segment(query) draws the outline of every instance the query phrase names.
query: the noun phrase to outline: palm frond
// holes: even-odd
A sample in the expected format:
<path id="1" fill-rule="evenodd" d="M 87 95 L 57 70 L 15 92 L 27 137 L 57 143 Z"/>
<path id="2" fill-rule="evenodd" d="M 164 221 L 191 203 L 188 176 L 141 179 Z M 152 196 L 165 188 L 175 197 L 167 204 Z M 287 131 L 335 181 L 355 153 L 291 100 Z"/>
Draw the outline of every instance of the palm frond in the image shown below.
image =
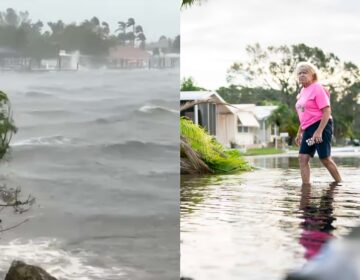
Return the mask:
<path id="1" fill-rule="evenodd" d="M 180 120 L 181 148 L 181 169 L 182 173 L 190 174 L 199 173 L 226 173 L 240 171 L 251 170 L 251 166 L 245 161 L 237 150 L 233 150 L 225 149 L 214 137 L 210 135 L 201 127 L 193 123 L 192 121 L 182 117 Z"/>

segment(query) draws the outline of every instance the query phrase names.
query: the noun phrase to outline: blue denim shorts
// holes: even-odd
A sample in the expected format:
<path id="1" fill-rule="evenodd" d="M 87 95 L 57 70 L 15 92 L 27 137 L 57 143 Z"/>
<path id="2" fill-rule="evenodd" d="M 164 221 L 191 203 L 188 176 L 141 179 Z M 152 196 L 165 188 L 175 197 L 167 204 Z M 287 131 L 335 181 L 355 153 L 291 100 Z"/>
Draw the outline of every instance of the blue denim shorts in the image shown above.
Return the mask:
<path id="1" fill-rule="evenodd" d="M 306 140 L 312 137 L 318 127 L 320 123 L 320 121 L 317 122 L 313 124 L 304 130 L 306 131 L 303 132 L 302 141 L 300 147 L 299 154 L 307 154 L 311 156 L 312 157 L 314 157 L 316 150 L 318 154 L 320 159 L 328 158 L 331 154 L 331 141 L 333 133 L 333 123 L 331 119 L 329 119 L 329 120 L 325 127 L 323 131 L 322 138 L 323 142 L 309 146 L 306 142 Z"/>

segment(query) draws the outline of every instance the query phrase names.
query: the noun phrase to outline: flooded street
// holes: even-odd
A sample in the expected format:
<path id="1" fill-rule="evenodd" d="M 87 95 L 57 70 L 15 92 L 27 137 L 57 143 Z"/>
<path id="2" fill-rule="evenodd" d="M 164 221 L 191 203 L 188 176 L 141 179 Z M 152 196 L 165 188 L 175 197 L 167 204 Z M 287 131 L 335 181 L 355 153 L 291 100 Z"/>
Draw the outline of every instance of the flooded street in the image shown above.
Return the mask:
<path id="1" fill-rule="evenodd" d="M 198 177 L 182 177 L 181 184 L 181 275 L 194 278 L 195 280 L 210 279 L 245 279 L 250 280 L 265 279 L 274 280 L 283 279 L 287 272 L 300 268 L 309 259 L 317 253 L 323 243 L 330 238 L 338 238 L 348 233 L 350 229 L 359 223 L 360 211 L 360 156 L 333 157 L 344 179 L 343 186 L 329 187 L 332 177 L 316 158 L 311 161 L 312 188 L 302 188 L 296 155 L 285 156 L 257 157 L 247 158 L 257 169 L 253 172 L 231 175 L 222 175 Z"/>

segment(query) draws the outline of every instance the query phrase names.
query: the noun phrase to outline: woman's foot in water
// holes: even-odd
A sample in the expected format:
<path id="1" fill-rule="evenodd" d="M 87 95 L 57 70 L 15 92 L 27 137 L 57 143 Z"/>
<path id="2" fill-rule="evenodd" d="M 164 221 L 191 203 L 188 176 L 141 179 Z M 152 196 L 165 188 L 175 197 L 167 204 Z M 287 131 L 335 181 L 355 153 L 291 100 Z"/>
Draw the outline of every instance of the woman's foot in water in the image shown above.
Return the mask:
<path id="1" fill-rule="evenodd" d="M 330 183 L 329 186 L 333 187 L 338 186 L 342 186 L 342 181 L 334 181 Z"/>

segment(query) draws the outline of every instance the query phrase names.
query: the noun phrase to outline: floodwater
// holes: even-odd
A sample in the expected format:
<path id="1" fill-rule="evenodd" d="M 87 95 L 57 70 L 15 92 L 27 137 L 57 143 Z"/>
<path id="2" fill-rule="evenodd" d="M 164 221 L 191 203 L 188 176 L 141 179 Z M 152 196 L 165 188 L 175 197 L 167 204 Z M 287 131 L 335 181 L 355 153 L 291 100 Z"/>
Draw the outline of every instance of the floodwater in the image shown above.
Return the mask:
<path id="1" fill-rule="evenodd" d="M 179 87 L 179 69 L 161 70 L 149 70 L 113 71 L 107 70 L 68 72 L 28 73 L 0 73 L 0 89 L 7 93 L 12 104 L 14 120 L 19 130 L 11 142 L 11 152 L 0 163 L 0 185 L 22 188 L 23 200 L 30 194 L 36 198 L 36 203 L 30 211 L 19 215 L 7 209 L 0 212 L 3 228 L 10 227 L 28 218 L 28 222 L 0 235 L 0 279 L 4 278 L 12 260 L 20 259 L 31 264 L 38 264 L 59 279 L 109 280 L 130 279 L 179 279 L 179 146 L 175 139 L 179 139 L 178 123 L 179 113 L 178 91 Z"/>
<path id="2" fill-rule="evenodd" d="M 311 161 L 313 187 L 301 187 L 301 178 L 299 173 L 297 156 L 293 156 L 253 157 L 248 159 L 254 166 L 259 167 L 255 171 L 241 174 L 197 177 L 181 177 L 181 275 L 197 280 L 216 279 L 276 280 L 283 279 L 286 273 L 300 268 L 319 251 L 321 245 L 331 238 L 339 238 L 347 234 L 351 228 L 359 224 L 360 219 L 360 156 L 333 157 L 345 181 L 342 186 L 330 187 L 331 178 L 327 171 L 316 158 Z"/>

